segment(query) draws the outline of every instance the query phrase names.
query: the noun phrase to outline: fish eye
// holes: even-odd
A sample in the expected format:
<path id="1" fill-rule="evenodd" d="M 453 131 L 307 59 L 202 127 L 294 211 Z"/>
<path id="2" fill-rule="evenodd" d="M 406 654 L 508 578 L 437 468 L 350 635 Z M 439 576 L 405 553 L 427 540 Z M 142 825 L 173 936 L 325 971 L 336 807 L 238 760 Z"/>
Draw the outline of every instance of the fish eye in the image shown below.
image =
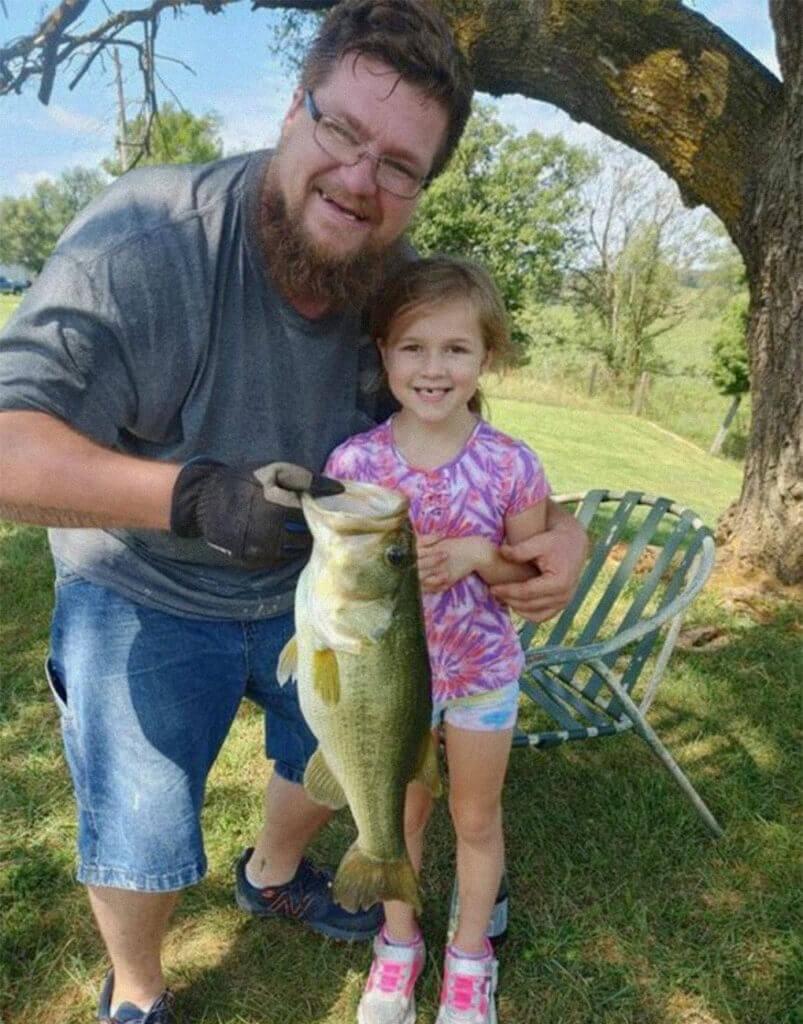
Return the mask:
<path id="1" fill-rule="evenodd" d="M 407 562 L 409 553 L 406 545 L 396 544 L 387 548 L 385 552 L 385 558 L 389 565 L 395 568 L 402 567 Z"/>

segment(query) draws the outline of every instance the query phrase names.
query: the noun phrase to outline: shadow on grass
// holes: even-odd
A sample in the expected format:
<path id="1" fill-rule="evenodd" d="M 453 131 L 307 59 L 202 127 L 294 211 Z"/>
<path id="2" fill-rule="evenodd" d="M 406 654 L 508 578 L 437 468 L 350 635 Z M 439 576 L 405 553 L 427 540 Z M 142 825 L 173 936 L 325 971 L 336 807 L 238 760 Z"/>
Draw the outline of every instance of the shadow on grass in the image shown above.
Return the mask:
<path id="1" fill-rule="evenodd" d="M 792 1024 L 796 1019 L 796 934 L 801 886 L 793 826 L 800 771 L 797 754 L 800 724 L 799 685 L 802 674 L 798 612 L 784 608 L 768 626 L 732 620 L 730 645 L 712 654 L 676 652 L 650 719 L 727 831 L 714 843 L 668 775 L 635 736 L 570 746 L 552 752 L 514 751 L 505 796 L 508 860 L 513 894 L 509 937 L 500 949 L 500 1022 L 552 1024 Z M 20 603 L 4 611 L 4 629 L 13 642 L 4 654 L 0 770 L 3 774 L 0 846 L 0 1019 L 6 1024 L 77 1024 L 92 1019 L 96 991 L 107 965 L 81 890 L 72 883 L 74 832 L 72 798 L 59 742 L 57 720 L 41 676 L 49 608 L 49 570 L 40 537 L 5 540 L 0 550 L 4 581 L 19 580 Z M 264 769 L 256 739 L 251 757 L 236 759 L 211 780 L 204 817 L 211 865 L 208 879 L 184 896 L 168 939 L 166 956 L 180 1021 L 202 1024 L 338 1024 L 352 1021 L 370 959 L 370 947 L 333 944 L 290 924 L 246 919 L 233 905 L 231 864 L 257 828 Z M 429 962 L 418 990 L 421 1024 L 431 1024 L 436 1015 L 442 952 L 453 869 L 453 848 L 445 802 L 440 802 L 430 829 L 423 881 Z M 311 847 L 316 860 L 335 865 L 354 834 L 349 817 L 340 813 Z M 245 718 L 231 744 L 257 736 L 256 719 Z M 703 616 L 720 624 L 722 615 L 712 605 Z"/>

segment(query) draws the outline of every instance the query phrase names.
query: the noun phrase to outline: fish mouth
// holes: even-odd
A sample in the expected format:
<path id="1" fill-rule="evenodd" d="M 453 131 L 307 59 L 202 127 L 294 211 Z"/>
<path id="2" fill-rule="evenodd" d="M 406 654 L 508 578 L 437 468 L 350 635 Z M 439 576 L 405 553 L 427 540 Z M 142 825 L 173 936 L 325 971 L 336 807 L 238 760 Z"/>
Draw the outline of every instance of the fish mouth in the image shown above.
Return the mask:
<path id="1" fill-rule="evenodd" d="M 315 497 L 305 493 L 301 497 L 303 512 L 311 525 L 318 521 L 323 523 L 331 529 L 343 533 L 384 531 L 399 525 L 408 517 L 409 501 L 404 495 L 377 485 L 352 481 L 340 481 L 345 489 L 341 494 Z"/>

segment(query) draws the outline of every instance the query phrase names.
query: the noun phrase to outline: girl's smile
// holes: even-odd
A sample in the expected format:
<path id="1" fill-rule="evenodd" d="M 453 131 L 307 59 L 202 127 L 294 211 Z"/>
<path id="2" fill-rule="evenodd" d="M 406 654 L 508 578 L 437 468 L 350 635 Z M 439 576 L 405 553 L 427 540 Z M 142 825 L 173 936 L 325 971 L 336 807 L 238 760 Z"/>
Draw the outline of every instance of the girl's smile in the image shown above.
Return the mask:
<path id="1" fill-rule="evenodd" d="M 380 345 L 391 391 L 403 407 L 403 412 L 433 426 L 462 428 L 474 419 L 468 409 L 468 403 L 477 388 L 480 375 L 487 367 L 489 359 L 473 302 L 460 299 L 414 308 L 394 321 L 388 338 Z"/>

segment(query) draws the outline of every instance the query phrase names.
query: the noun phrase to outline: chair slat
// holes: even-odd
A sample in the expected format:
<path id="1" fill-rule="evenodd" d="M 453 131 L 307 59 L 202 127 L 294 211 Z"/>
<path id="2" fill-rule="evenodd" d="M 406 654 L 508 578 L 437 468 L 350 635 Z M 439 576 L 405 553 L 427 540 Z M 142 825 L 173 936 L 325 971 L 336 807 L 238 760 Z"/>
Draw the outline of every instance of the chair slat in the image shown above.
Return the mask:
<path id="1" fill-rule="evenodd" d="M 676 552 L 692 524 L 691 519 L 692 513 L 686 512 L 677 522 L 672 532 L 666 541 L 653 567 L 642 583 L 629 608 L 616 630 L 618 634 L 639 621 L 641 615 L 664 575 Z M 583 691 L 590 700 L 595 699 L 604 685 L 602 680 L 597 674 L 593 674 Z M 614 652 L 600 659 L 609 667 L 614 664 L 620 652 Z M 682 582 L 681 578 L 672 592 L 672 597 L 676 594 Z M 672 582 L 677 578 L 677 572 L 683 577 L 686 575 L 679 566 Z M 660 606 L 666 606 L 666 592 Z"/>
<path id="2" fill-rule="evenodd" d="M 543 689 L 555 699 L 569 705 L 573 710 L 592 725 L 601 726 L 607 724 L 608 720 L 605 708 L 595 706 L 585 700 L 563 678 L 561 672 L 549 672 L 542 669 L 534 668 L 531 673 Z"/>
<path id="3" fill-rule="evenodd" d="M 571 600 L 559 618 L 548 638 L 545 646 L 558 646 L 564 638 L 593 584 L 613 545 L 618 542 L 633 511 L 637 506 L 641 496 L 640 492 L 627 492 L 621 501 L 613 517 L 607 534 L 596 546 L 590 557 L 579 583 Z"/>
<path id="4" fill-rule="evenodd" d="M 575 512 L 575 518 L 582 527 L 587 530 L 602 501 L 608 496 L 609 491 L 601 489 L 595 489 L 586 493 Z M 526 650 L 532 643 L 534 637 L 541 625 L 526 621 L 519 631 L 520 645 Z"/>
<path id="5" fill-rule="evenodd" d="M 621 678 L 621 683 L 626 691 L 630 694 L 657 640 L 660 630 L 656 629 L 647 633 L 634 650 L 629 663 Z M 677 596 L 690 569 L 702 546 L 704 534 L 698 533 L 691 541 L 681 563 L 662 596 L 660 607 L 664 607 Z M 619 702 L 614 699 L 608 705 L 609 712 L 615 717 L 619 718 L 624 711 Z"/>
<path id="6" fill-rule="evenodd" d="M 576 722 L 568 711 L 540 686 L 540 681 L 534 682 L 532 678 L 522 677 L 520 681 L 520 690 L 532 701 L 550 715 L 558 724 L 567 729 L 572 728 Z"/>

